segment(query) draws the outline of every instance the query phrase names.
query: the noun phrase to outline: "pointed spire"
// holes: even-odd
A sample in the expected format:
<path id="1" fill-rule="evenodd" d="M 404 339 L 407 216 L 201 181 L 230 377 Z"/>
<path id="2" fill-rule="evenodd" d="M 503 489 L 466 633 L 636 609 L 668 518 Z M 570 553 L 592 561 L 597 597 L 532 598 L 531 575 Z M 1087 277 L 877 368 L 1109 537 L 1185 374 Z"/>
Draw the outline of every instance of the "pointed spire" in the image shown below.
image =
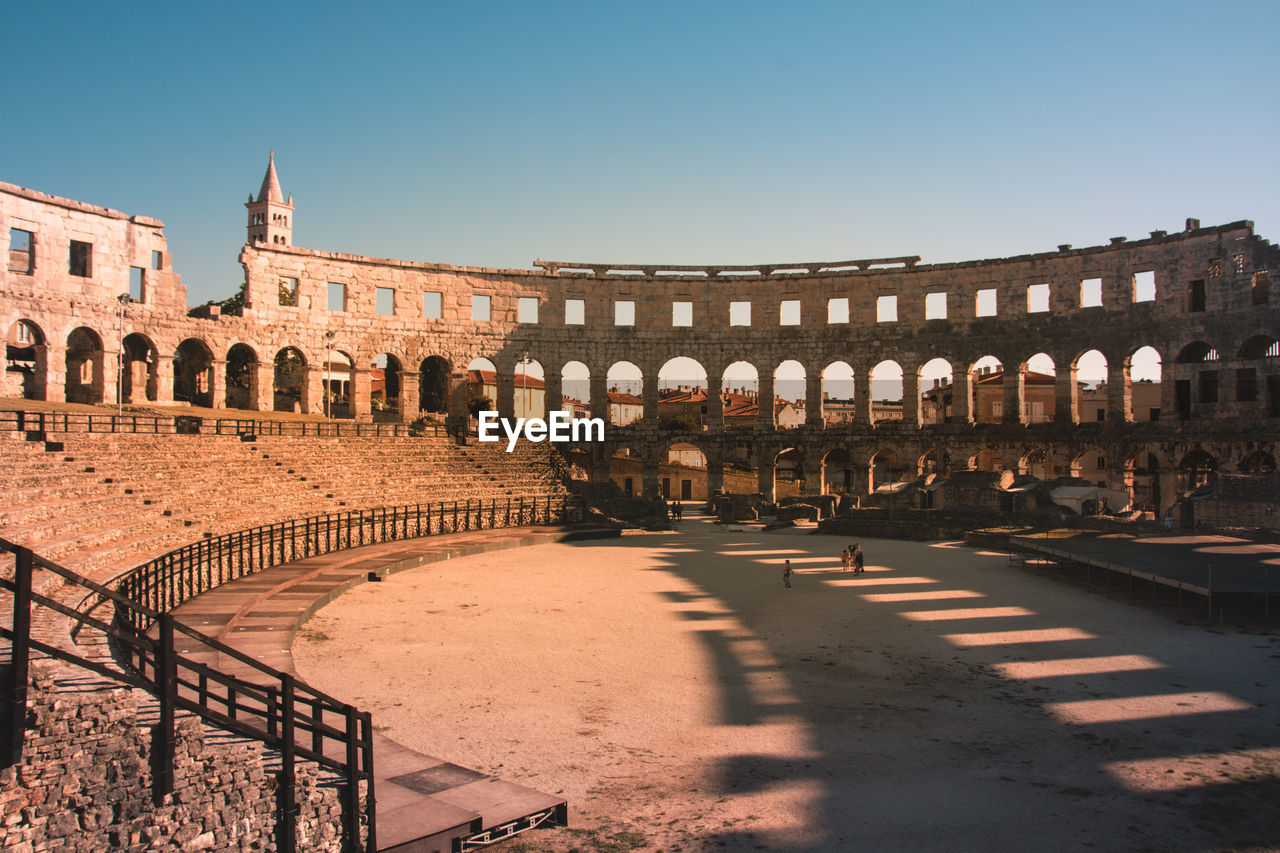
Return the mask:
<path id="1" fill-rule="evenodd" d="M 257 202 L 270 201 L 284 204 L 284 197 L 279 182 L 274 163 L 274 150 L 270 154 L 268 167 L 258 195 Z"/>

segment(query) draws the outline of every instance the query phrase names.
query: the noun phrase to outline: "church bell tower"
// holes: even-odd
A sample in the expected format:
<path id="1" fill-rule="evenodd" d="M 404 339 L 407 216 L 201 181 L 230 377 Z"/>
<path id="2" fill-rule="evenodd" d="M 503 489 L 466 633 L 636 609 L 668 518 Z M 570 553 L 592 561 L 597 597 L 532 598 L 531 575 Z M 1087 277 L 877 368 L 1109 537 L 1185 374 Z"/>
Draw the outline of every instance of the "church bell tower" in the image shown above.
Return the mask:
<path id="1" fill-rule="evenodd" d="M 292 245 L 292 214 L 294 207 L 291 194 L 286 201 L 281 189 L 274 163 L 274 151 L 271 151 L 267 170 L 256 201 L 251 194 L 246 205 L 248 213 L 248 241 L 249 245 L 286 246 Z"/>

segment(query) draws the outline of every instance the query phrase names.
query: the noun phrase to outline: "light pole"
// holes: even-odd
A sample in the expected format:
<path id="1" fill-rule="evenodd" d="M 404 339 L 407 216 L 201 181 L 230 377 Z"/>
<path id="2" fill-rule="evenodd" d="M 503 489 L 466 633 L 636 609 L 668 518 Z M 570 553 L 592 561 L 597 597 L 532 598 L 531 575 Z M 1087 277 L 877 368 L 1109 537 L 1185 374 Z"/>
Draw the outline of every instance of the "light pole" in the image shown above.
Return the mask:
<path id="1" fill-rule="evenodd" d="M 123 379 L 124 362 L 123 353 L 123 325 L 126 306 L 131 300 L 131 293 L 125 292 L 117 296 L 118 307 L 117 311 L 118 319 L 117 387 L 117 416 L 118 420 L 122 418 Z"/>
<path id="2" fill-rule="evenodd" d="M 528 352 L 524 351 L 521 355 L 520 363 L 521 373 L 521 386 L 520 390 L 522 415 L 527 418 L 529 415 L 529 405 L 527 385 L 527 365 L 529 361 Z"/>
<path id="3" fill-rule="evenodd" d="M 326 344 L 326 360 L 322 372 L 322 386 L 324 397 L 326 420 L 327 424 L 331 423 L 331 389 L 330 387 L 332 343 L 335 337 L 335 332 L 331 330 L 325 332 Z"/>

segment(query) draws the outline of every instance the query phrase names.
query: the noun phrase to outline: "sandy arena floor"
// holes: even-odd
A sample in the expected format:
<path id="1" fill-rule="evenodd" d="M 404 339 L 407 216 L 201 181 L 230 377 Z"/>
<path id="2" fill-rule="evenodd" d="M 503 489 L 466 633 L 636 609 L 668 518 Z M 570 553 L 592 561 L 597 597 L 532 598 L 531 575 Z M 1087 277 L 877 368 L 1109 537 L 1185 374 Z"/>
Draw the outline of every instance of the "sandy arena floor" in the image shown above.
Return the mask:
<path id="1" fill-rule="evenodd" d="M 728 531 L 688 515 L 676 533 L 510 550 L 432 565 L 350 591 L 307 623 L 294 648 L 298 673 L 311 684 L 373 711 L 375 725 L 409 747 L 568 797 L 572 829 L 526 835 L 499 848 L 507 851 L 738 850 L 1016 851 L 1029 850 L 1275 850 L 1280 840 L 1280 636 L 1190 626 L 1008 566 L 1006 556 L 945 544 L 863 540 L 869 571 L 857 577 L 839 570 L 840 539 L 814 535 Z M 792 589 L 783 589 L 780 567 L 787 557 L 797 570 Z"/>

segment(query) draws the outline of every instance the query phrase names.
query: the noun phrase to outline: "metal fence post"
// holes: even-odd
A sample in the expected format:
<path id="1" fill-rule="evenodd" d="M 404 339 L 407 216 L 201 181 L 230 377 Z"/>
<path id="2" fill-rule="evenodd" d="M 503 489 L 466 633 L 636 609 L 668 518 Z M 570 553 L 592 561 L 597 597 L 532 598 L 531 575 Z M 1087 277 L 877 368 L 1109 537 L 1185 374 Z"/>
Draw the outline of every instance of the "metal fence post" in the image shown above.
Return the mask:
<path id="1" fill-rule="evenodd" d="M 346 786 L 343 792 L 344 821 L 346 828 L 345 850 L 349 853 L 363 853 L 364 848 L 360 830 L 360 801 L 359 782 L 361 777 L 359 764 L 360 750 L 357 709 L 351 705 L 344 706 L 346 738 L 345 742 Z"/>
<path id="2" fill-rule="evenodd" d="M 15 562 L 11 657 L 10 665 L 6 673 L 4 720 L 3 767 L 10 767 L 21 759 L 24 743 L 29 672 L 31 587 L 33 560 L 30 549 L 16 547 Z"/>
<path id="3" fill-rule="evenodd" d="M 167 612 L 162 612 L 159 617 L 158 643 L 156 648 L 155 679 L 160 708 L 159 720 L 153 740 L 154 772 L 154 786 L 153 797 L 157 804 L 174 791 L 175 735 L 175 709 L 177 693 L 176 659 L 174 645 L 173 616 Z"/>

